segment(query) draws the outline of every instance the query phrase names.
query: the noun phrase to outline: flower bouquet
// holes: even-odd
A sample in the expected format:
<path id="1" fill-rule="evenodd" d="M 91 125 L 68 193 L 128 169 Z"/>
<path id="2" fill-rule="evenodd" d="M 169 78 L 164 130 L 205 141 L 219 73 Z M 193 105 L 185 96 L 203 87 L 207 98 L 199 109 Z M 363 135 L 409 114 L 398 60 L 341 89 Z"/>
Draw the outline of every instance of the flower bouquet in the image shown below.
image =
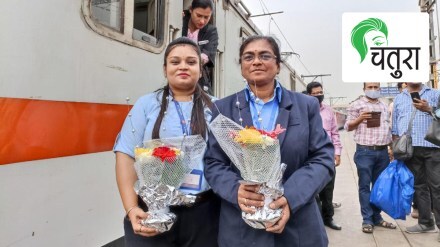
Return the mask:
<path id="1" fill-rule="evenodd" d="M 176 215 L 169 211 L 169 206 L 184 205 L 189 205 L 195 202 L 195 196 L 185 194 L 178 190 L 186 175 L 202 161 L 206 146 L 206 141 L 199 135 L 193 135 L 174 138 L 149 140 L 144 143 L 144 147 L 135 149 L 135 162 L 134 166 L 138 177 L 135 187 L 136 192 L 146 204 L 148 208 L 148 218 L 140 222 L 145 226 L 155 228 L 160 232 L 169 231 L 176 220 Z"/>
<path id="2" fill-rule="evenodd" d="M 279 142 L 277 136 L 285 130 L 278 125 L 274 131 L 267 132 L 263 130 L 258 130 L 253 127 L 249 128 L 244 128 L 228 118 L 220 114 L 211 123 L 209 127 L 223 150 L 239 170 L 243 179 L 240 183 L 252 185 L 260 185 L 260 193 L 265 196 L 265 206 L 256 209 L 256 213 L 248 213 L 242 212 L 242 219 L 249 225 L 258 229 L 264 229 L 266 223 L 274 223 L 280 220 L 282 209 L 273 210 L 269 208 L 269 204 L 283 195 L 282 178 L 286 165 L 281 163 L 280 150 Z"/>

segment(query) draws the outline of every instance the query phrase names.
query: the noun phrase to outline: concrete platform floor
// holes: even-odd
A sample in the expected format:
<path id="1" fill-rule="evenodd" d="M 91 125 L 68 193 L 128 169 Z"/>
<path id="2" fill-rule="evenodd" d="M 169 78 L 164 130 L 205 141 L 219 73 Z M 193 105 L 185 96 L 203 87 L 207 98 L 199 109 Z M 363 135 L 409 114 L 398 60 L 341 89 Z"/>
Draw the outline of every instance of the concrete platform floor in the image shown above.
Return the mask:
<path id="1" fill-rule="evenodd" d="M 379 227 L 376 227 L 373 234 L 366 234 L 361 231 L 362 219 L 360 212 L 360 207 L 358 197 L 358 193 L 357 180 L 358 180 L 356 167 L 353 161 L 353 157 L 355 150 L 355 142 L 353 141 L 352 134 L 341 131 L 341 140 L 344 146 L 343 152 L 341 156 L 341 164 L 337 169 L 336 182 L 334 194 L 334 202 L 342 202 L 342 207 L 335 209 L 335 213 L 334 220 L 343 227 L 341 231 L 333 230 L 327 227 L 326 228 L 330 243 L 329 246 L 340 247 L 352 246 L 359 247 L 431 247 L 440 246 L 440 242 L 437 241 L 438 233 L 408 234 L 405 231 L 406 227 L 417 224 L 417 220 L 408 216 L 406 221 L 400 220 L 394 220 L 383 212 L 382 214 L 385 220 L 398 225 L 397 229 L 392 230 Z"/>

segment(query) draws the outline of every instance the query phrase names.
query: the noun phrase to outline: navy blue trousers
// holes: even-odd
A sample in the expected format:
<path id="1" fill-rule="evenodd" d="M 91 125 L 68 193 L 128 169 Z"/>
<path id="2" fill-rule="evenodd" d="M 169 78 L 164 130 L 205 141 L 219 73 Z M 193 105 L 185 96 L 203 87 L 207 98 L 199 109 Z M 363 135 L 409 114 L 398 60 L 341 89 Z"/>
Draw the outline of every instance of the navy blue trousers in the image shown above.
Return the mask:
<path id="1" fill-rule="evenodd" d="M 370 150 L 366 148 L 360 147 L 358 144 L 354 157 L 354 161 L 356 165 L 359 179 L 358 181 L 359 187 L 359 200 L 361 208 L 361 212 L 363 219 L 363 224 L 379 224 L 383 220 L 381 214 L 381 210 L 372 204 L 370 204 L 370 195 L 372 187 L 383 170 L 388 166 L 389 162 L 389 158 L 387 149 L 377 150 Z"/>

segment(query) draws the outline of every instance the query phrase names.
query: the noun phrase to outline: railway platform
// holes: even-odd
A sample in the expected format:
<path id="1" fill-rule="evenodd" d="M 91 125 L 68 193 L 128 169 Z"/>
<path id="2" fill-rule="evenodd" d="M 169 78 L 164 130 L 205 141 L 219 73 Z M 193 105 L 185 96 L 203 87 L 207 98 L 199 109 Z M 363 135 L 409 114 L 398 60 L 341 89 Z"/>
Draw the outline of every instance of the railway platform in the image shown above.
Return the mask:
<path id="1" fill-rule="evenodd" d="M 330 247 L 431 247 L 440 246 L 440 242 L 437 241 L 438 233 L 409 234 L 405 232 L 406 227 L 417 224 L 417 220 L 412 218 L 411 216 L 407 216 L 406 220 L 395 220 L 384 213 L 381 213 L 385 220 L 397 225 L 397 229 L 387 229 L 380 227 L 376 227 L 373 234 L 369 234 L 363 233 L 361 229 L 362 219 L 358 197 L 357 172 L 353 159 L 355 151 L 355 143 L 351 134 L 340 130 L 341 140 L 344 146 L 341 156 L 341 164 L 336 171 L 336 182 L 334 194 L 334 201 L 343 203 L 340 208 L 335 209 L 334 221 L 342 226 L 342 231 L 337 231 L 326 227 Z"/>

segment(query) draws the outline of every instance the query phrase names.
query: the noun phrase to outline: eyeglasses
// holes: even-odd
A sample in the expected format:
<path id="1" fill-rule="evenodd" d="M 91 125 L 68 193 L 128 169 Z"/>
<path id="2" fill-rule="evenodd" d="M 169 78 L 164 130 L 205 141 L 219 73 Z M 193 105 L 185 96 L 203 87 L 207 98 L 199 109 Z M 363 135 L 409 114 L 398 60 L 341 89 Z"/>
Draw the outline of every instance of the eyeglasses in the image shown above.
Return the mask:
<path id="1" fill-rule="evenodd" d="M 271 54 L 268 53 L 258 54 L 258 59 L 262 62 L 267 62 L 273 59 L 276 59 L 277 57 Z M 246 54 L 241 57 L 241 58 L 243 62 L 249 63 L 253 62 L 256 56 L 253 54 Z"/>

